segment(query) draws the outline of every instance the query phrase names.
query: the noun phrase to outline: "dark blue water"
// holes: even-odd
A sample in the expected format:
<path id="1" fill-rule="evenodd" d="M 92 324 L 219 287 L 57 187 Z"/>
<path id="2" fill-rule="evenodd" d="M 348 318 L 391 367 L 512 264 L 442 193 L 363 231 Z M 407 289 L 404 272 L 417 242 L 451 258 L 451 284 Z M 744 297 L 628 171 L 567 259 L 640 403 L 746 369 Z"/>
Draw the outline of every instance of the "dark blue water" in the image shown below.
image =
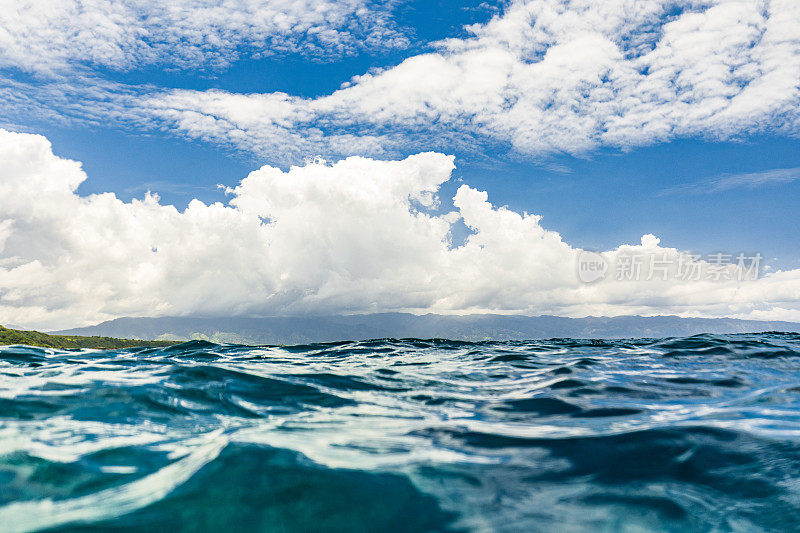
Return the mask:
<path id="1" fill-rule="evenodd" d="M 761 334 L 604 342 L 568 340 L 470 343 L 446 341 L 392 340 L 285 347 L 250 347 L 192 342 L 169 348 L 67 352 L 25 347 L 0 347 L 0 530 L 143 531 L 800 531 L 800 335 Z"/>

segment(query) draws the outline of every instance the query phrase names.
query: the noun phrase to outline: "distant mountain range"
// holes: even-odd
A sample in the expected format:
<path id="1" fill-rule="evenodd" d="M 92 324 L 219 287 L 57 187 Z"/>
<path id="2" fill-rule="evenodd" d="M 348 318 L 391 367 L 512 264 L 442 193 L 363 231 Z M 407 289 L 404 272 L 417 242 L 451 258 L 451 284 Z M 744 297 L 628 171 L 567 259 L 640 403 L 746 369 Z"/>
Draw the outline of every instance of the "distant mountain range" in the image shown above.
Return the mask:
<path id="1" fill-rule="evenodd" d="M 727 319 L 684 318 L 673 316 L 642 317 L 638 316 L 570 318 L 551 316 L 468 315 L 458 316 L 426 314 L 385 313 L 360 315 L 248 318 L 244 317 L 192 317 L 120 318 L 93 326 L 53 332 L 68 335 L 97 335 L 122 338 L 181 341 L 194 339 L 247 344 L 290 344 L 383 338 L 444 338 L 456 340 L 519 340 L 553 338 L 612 338 L 685 336 L 702 333 L 753 333 L 769 331 L 800 332 L 800 323 Z"/>

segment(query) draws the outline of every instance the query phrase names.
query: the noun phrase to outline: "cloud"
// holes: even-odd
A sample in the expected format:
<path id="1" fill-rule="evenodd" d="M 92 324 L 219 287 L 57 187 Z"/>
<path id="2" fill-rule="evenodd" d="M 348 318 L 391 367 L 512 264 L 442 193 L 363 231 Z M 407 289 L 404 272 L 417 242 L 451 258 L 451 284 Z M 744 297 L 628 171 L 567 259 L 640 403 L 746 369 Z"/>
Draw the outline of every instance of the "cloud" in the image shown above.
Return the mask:
<path id="1" fill-rule="evenodd" d="M 764 186 L 788 183 L 800 180 L 800 167 L 785 169 L 775 169 L 758 172 L 734 174 L 725 174 L 695 183 L 667 189 L 661 194 L 696 193 L 715 193 L 737 188 L 747 188 L 752 189 Z"/>
<path id="2" fill-rule="evenodd" d="M 357 76 L 336 92 L 313 99 L 279 93 L 246 95 L 220 91 L 171 90 L 142 96 L 143 115 L 152 123 L 194 138 L 229 144 L 273 158 L 300 142 L 304 151 L 335 157 L 356 154 L 381 156 L 411 153 L 420 147 L 474 151 L 487 144 L 506 147 L 516 154 L 535 157 L 555 153 L 583 154 L 604 145 L 624 149 L 692 136 L 729 140 L 762 132 L 797 135 L 800 122 L 800 32 L 800 4 L 793 0 L 612 0 L 606 1 L 516 0 L 485 24 L 471 26 L 469 38 L 442 41 L 435 52 L 413 56 L 396 66 Z"/>
<path id="3" fill-rule="evenodd" d="M 284 53 L 302 53 L 319 58 L 342 56 L 364 48 L 382 49 L 404 47 L 409 39 L 393 25 L 390 14 L 394 2 L 376 2 L 372 0 L 215 0 L 158 2 L 149 0 L 96 1 L 61 0 L 52 2 L 38 2 L 34 0 L 0 0 L 0 67 L 12 67 L 40 75 L 60 75 L 84 67 L 100 67 L 117 71 L 125 71 L 146 66 L 163 65 L 174 68 L 205 67 L 222 68 L 241 56 L 254 57 Z"/>
<path id="4" fill-rule="evenodd" d="M 125 203 L 112 194 L 78 195 L 75 190 L 86 177 L 79 163 L 56 157 L 44 136 L 0 131 L 0 322 L 43 328 L 67 327 L 122 316 L 197 315 L 276 315 L 394 311 L 461 313 L 488 312 L 567 315 L 676 314 L 687 316 L 795 316 L 800 308 L 800 270 L 772 272 L 757 280 L 681 281 L 674 278 L 628 281 L 609 278 L 588 284 L 578 281 L 578 260 L 582 252 L 542 225 L 540 217 L 491 205 L 487 193 L 462 184 L 454 195 L 452 211 L 443 208 L 437 192 L 453 171 L 453 157 L 429 151 L 391 162 L 353 156 L 334 164 L 315 162 L 285 170 L 267 166 L 253 172 L 229 191 L 230 201 L 208 205 L 194 199 L 182 212 L 150 195 Z M 631 257 L 669 259 L 672 271 L 681 260 L 709 273 L 713 265 L 661 244 L 655 236 L 645 234 L 640 244 L 624 245 L 601 255 L 612 267 Z M 464 222 L 471 234 L 457 247 L 451 240 L 455 225 Z M 737 274 L 737 265 L 722 268 L 727 275 Z"/>
<path id="5" fill-rule="evenodd" d="M 110 82 L 97 67 L 123 70 L 156 64 L 171 68 L 229 64 L 244 54 L 281 52 L 322 53 L 321 34 L 332 40 L 324 49 L 343 54 L 360 43 L 404 47 L 404 38 L 394 28 L 387 11 L 366 0 L 314 3 L 299 1 L 256 3 L 229 0 L 216 7 L 204 4 L 196 10 L 183 1 L 166 5 L 145 2 L 85 3 L 61 2 L 56 9 L 29 3 L 0 15 L 0 55 L 7 64 L 41 73 L 82 65 L 81 75 L 33 81 L 18 77 L 0 81 L 0 112 L 10 125 L 36 117 L 52 121 L 111 123 L 136 130 L 163 130 L 257 154 L 261 160 L 286 166 L 316 155 L 335 160 L 351 155 L 392 158 L 431 149 L 470 154 L 504 153 L 541 159 L 556 153 L 582 155 L 604 146 L 624 150 L 685 137 L 736 139 L 762 133 L 793 135 L 800 133 L 800 4 L 794 0 L 513 0 L 487 22 L 467 27 L 467 37 L 431 43 L 432 52 L 415 55 L 398 64 L 356 76 L 330 94 L 309 98 L 286 93 L 244 94 L 215 90 L 167 89 Z"/>

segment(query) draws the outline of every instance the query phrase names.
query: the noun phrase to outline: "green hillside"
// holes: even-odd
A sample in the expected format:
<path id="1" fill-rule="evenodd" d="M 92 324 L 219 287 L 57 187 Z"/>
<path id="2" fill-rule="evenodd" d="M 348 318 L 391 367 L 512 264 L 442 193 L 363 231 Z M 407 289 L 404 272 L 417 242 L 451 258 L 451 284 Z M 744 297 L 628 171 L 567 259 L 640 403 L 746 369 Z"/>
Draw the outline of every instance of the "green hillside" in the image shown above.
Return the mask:
<path id="1" fill-rule="evenodd" d="M 108 349 L 146 346 L 151 347 L 161 347 L 176 344 L 170 341 L 148 341 L 95 336 L 50 335 L 36 331 L 27 331 L 8 329 L 0 325 L 0 345 L 15 345 L 15 344 L 63 349 L 96 348 Z"/>

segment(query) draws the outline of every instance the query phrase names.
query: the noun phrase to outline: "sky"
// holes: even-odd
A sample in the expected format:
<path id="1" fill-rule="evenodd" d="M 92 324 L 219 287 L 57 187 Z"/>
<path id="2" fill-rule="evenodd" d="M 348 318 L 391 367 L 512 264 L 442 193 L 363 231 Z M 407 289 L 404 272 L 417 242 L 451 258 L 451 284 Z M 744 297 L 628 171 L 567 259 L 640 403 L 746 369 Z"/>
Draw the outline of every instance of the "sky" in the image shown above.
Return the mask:
<path id="1" fill-rule="evenodd" d="M 86 325 L 121 316 L 333 314 L 387 311 L 585 316 L 638 314 L 800 320 L 800 28 L 800 5 L 794 0 L 518 0 L 494 2 L 328 0 L 116 1 L 0 2 L 0 323 L 50 329 Z M 599 279 L 585 280 L 593 256 L 604 273 Z M 701 273 L 687 279 L 687 264 Z"/>

